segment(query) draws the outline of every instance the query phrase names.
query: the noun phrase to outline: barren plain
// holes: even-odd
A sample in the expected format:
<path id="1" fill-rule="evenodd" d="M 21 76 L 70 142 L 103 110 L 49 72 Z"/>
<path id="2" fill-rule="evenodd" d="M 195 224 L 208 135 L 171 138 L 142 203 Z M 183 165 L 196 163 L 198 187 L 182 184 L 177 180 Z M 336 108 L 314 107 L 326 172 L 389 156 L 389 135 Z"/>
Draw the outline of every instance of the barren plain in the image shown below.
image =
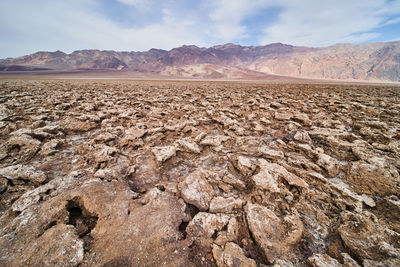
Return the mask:
<path id="1" fill-rule="evenodd" d="M 260 82 L 86 80 L 42 79 L 1 79 L 0 87 L 0 266 L 313 266 L 400 266 L 400 87 L 393 85 L 264 83 Z"/>

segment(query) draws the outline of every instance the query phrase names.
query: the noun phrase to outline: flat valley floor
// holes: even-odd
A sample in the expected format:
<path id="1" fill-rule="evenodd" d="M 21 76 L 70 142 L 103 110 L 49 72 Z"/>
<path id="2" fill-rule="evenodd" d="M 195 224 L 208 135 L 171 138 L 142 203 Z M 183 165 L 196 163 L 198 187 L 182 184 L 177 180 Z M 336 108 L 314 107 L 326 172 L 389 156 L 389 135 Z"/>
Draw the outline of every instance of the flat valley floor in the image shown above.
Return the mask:
<path id="1" fill-rule="evenodd" d="M 43 79 L 0 79 L 0 266 L 319 266 L 400 266 L 400 87 L 395 85 L 329 84 L 199 81 L 158 81 Z"/>

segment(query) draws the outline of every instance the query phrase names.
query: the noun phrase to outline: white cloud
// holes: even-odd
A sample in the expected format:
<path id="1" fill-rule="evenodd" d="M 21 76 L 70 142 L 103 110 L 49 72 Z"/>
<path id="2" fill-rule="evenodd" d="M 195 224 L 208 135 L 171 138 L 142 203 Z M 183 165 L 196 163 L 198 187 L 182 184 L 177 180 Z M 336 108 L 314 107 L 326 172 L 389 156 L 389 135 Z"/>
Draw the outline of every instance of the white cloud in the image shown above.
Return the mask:
<path id="1" fill-rule="evenodd" d="M 259 8 L 272 4 L 275 1 L 267 0 L 255 0 L 251 1 L 245 0 L 213 0 L 210 2 L 208 2 L 208 6 L 211 11 L 209 14 L 209 17 L 212 21 L 211 27 L 215 30 L 215 36 L 220 40 L 224 42 L 229 42 L 233 40 L 242 38 L 246 36 L 247 27 L 242 22 L 245 18 L 257 12 Z"/>
<path id="2" fill-rule="evenodd" d="M 295 45 L 318 46 L 323 46 L 336 43 L 349 42 L 362 42 L 370 40 L 381 35 L 373 30 L 383 25 L 390 15 L 400 13 L 400 1 L 388 2 L 384 0 L 369 0 L 359 1 L 337 0 L 314 1 L 312 0 L 288 0 L 281 3 L 283 11 L 279 16 L 278 21 L 268 26 L 264 30 L 266 36 L 260 40 L 264 44 L 274 42 L 290 43 Z"/>
<path id="3" fill-rule="evenodd" d="M 214 0 L 209 5 L 210 11 L 211 27 L 214 31 L 214 37 L 223 42 L 227 42 L 247 37 L 249 31 L 244 23 L 245 19 L 264 9 L 277 8 L 282 11 L 278 14 L 278 19 L 265 27 L 263 36 L 254 37 L 261 44 L 279 42 L 297 45 L 322 46 L 345 42 L 364 42 L 379 37 L 381 33 L 373 31 L 379 27 L 399 22 L 399 18 L 389 20 L 390 16 L 400 14 L 400 1 L 376 0 L 351 1 L 345 0 L 328 0 L 322 1 L 312 0 Z"/>
<path id="4" fill-rule="evenodd" d="M 248 1 L 242 0 L 237 1 L 223 0 L 213 1 L 214 5 L 211 7 L 213 10 L 209 16 L 215 23 L 214 28 L 215 32 L 220 39 L 224 41 L 229 41 L 236 38 L 243 36 L 246 30 L 245 26 L 240 24 L 242 19 L 246 16 L 250 8 L 246 8 L 246 2 Z"/>

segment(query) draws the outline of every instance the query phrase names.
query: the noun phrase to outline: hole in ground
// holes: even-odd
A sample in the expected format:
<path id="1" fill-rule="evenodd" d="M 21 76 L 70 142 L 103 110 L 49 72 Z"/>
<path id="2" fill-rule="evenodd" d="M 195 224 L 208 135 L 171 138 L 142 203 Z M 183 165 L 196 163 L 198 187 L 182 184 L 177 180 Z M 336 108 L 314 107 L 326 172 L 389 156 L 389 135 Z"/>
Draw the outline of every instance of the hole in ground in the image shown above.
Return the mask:
<path id="1" fill-rule="evenodd" d="M 68 224 L 75 226 L 78 235 L 84 242 L 84 247 L 85 251 L 89 251 L 91 248 L 93 243 L 93 239 L 90 235 L 91 230 L 95 227 L 98 219 L 98 217 L 91 214 L 86 211 L 79 203 L 79 199 L 72 199 L 74 200 L 69 200 L 66 207 L 69 214 Z"/>
<path id="2" fill-rule="evenodd" d="M 212 234 L 212 239 L 215 240 L 218 236 L 218 231 L 214 231 L 213 236 Z"/>
<path id="3" fill-rule="evenodd" d="M 258 245 L 256 242 L 254 237 L 249 228 L 248 231 L 249 240 L 251 240 L 245 249 L 246 255 L 247 256 L 255 260 L 256 262 L 260 263 L 267 264 L 268 262 L 264 256 L 262 250 Z"/>
<path id="4" fill-rule="evenodd" d="M 179 226 L 179 231 L 182 233 L 183 239 L 186 239 L 187 234 L 186 229 L 188 225 L 188 222 L 182 222 Z"/>
<path id="5" fill-rule="evenodd" d="M 237 216 L 237 220 L 240 226 L 239 231 L 238 239 L 237 240 L 237 244 L 240 244 L 243 249 L 244 249 L 245 253 L 246 256 L 255 260 L 257 264 L 257 265 L 262 264 L 269 264 L 263 253 L 261 248 L 258 246 L 252 233 L 248 227 L 248 223 L 245 215 L 241 216 Z"/>
<path id="6" fill-rule="evenodd" d="M 186 204 L 185 213 L 191 217 L 191 220 L 198 212 L 199 214 L 199 209 L 195 206 L 191 204 L 187 203 Z M 179 226 L 179 231 L 182 233 L 183 239 L 186 239 L 187 235 L 186 229 L 189 223 L 190 222 L 182 222 Z"/>
<path id="7" fill-rule="evenodd" d="M 191 219 L 192 218 L 198 213 L 199 213 L 199 209 L 195 206 L 191 204 L 187 203 L 186 202 L 186 206 L 185 213 L 189 215 L 190 215 Z"/>

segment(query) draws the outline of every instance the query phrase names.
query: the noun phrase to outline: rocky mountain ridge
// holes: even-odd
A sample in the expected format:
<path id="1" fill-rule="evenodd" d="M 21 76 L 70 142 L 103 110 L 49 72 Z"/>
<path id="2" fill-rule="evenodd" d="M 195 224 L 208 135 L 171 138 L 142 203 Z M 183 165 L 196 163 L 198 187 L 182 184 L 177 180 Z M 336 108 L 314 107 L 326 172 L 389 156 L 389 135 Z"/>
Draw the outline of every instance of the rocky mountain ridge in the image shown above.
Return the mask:
<path id="1" fill-rule="evenodd" d="M 52 52 L 39 52 L 21 57 L 0 60 L 0 70 L 6 71 L 19 70 L 96 70 L 100 69 L 162 74 L 172 77 L 199 78 L 212 78 L 259 77 L 265 75 L 282 75 L 296 77 L 330 79 L 400 81 L 400 41 L 393 42 L 369 43 L 355 45 L 349 44 L 339 44 L 327 47 L 314 48 L 306 47 L 299 47 L 277 43 L 261 46 L 243 46 L 232 44 L 219 45 L 208 48 L 202 48 L 192 45 L 185 45 L 168 51 L 159 49 L 151 49 L 145 52 L 125 52 L 90 50 L 81 50 L 68 54 L 60 51 Z M 203 71 L 206 64 L 208 71 Z"/>

